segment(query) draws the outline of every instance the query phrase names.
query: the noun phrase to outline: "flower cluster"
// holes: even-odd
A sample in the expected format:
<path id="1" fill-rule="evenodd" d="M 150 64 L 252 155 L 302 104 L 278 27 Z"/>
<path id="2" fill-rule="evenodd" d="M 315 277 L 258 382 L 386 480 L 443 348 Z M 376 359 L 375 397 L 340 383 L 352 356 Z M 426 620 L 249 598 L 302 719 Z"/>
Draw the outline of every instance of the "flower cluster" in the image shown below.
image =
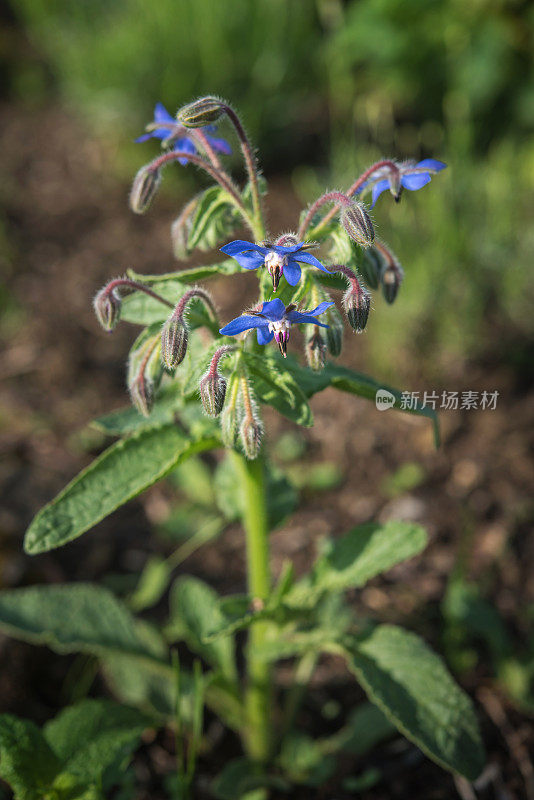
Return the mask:
<path id="1" fill-rule="evenodd" d="M 395 301 L 403 278 L 402 265 L 387 245 L 377 239 L 368 209 L 360 198 L 370 191 L 372 206 L 387 188 L 398 202 L 403 190 L 415 191 L 426 185 L 446 164 L 431 158 L 415 162 L 380 161 L 366 169 L 346 191 L 326 191 L 302 214 L 298 231 L 266 239 L 261 179 L 253 150 L 237 113 L 224 100 L 209 96 L 184 106 L 172 117 L 161 103 L 156 104 L 154 118 L 138 141 L 160 139 L 165 152 L 139 170 L 130 195 L 131 210 L 143 214 L 159 189 L 162 169 L 170 163 L 200 166 L 216 184 L 186 204 L 171 228 L 176 257 L 183 258 L 194 248 L 212 249 L 226 240 L 219 250 L 246 271 L 257 271 L 259 297 L 256 305 L 221 327 L 212 297 L 202 286 L 187 288 L 173 301 L 155 291 L 157 277 L 147 283 L 132 276 L 113 280 L 97 294 L 94 305 L 97 317 L 106 330 L 112 330 L 119 321 L 124 296 L 138 291 L 172 310 L 159 332 L 147 327 L 133 346 L 129 361 L 129 386 L 132 400 L 141 414 L 149 415 L 164 372 L 174 377 L 187 354 L 193 327 L 205 326 L 216 340 L 197 390 L 207 415 L 221 418 L 221 438 L 228 447 L 239 446 L 250 459 L 259 452 L 263 431 L 258 399 L 268 402 L 261 394 L 262 368 L 257 356 L 274 340 L 284 360 L 287 356 L 292 326 L 304 324 L 304 350 L 308 364 L 314 371 L 324 368 L 328 352 L 336 358 L 342 350 L 344 320 L 326 290 L 344 290 L 340 305 L 351 328 L 360 334 L 366 327 L 371 307 L 370 289 L 381 287 L 387 303 Z M 225 118 L 231 123 L 242 153 L 248 181 L 241 189 L 218 158 L 231 155 L 233 150 L 227 140 L 216 135 L 215 125 Z M 268 355 L 263 363 L 270 369 L 291 372 L 291 364 Z M 239 224 L 247 226 L 252 238 L 231 240 L 230 232 Z M 212 274 L 233 272 L 228 261 L 210 268 Z M 185 273 L 178 271 L 171 276 L 180 284 Z M 309 251 L 321 247 L 320 259 Z M 219 370 L 224 359 L 227 376 Z M 230 345 L 223 337 L 237 337 Z"/>

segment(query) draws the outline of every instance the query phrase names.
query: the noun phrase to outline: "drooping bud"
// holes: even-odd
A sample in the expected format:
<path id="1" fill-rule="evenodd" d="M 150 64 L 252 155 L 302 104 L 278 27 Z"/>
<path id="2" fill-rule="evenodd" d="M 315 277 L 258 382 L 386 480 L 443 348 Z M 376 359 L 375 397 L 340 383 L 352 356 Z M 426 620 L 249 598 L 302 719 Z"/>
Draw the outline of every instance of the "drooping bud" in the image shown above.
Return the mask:
<path id="1" fill-rule="evenodd" d="M 209 370 L 201 379 L 199 385 L 200 396 L 205 412 L 211 417 L 217 417 L 221 412 L 223 408 L 227 389 L 227 381 L 219 372 L 211 373 Z"/>
<path id="2" fill-rule="evenodd" d="M 392 304 L 395 300 L 398 294 L 399 289 L 403 279 L 404 273 L 401 266 L 398 264 L 390 264 L 386 266 L 381 275 L 382 288 L 384 297 L 389 304 Z"/>
<path id="3" fill-rule="evenodd" d="M 178 217 L 174 221 L 171 226 L 171 238 L 174 256 L 179 260 L 185 260 L 189 255 L 188 239 L 192 224 L 193 214 L 198 205 L 198 198 L 196 197 L 184 206 Z"/>
<path id="4" fill-rule="evenodd" d="M 226 345 L 218 349 L 213 356 L 208 369 L 200 381 L 199 388 L 201 400 L 204 408 L 207 414 L 212 417 L 218 416 L 221 412 L 223 408 L 225 400 L 227 388 L 227 380 L 220 374 L 218 369 L 221 358 L 230 353 L 234 352 L 236 348 L 230 345 Z"/>
<path id="5" fill-rule="evenodd" d="M 227 391 L 227 400 L 222 411 L 221 418 L 221 438 L 225 447 L 232 448 L 235 444 L 239 427 L 239 419 L 241 415 L 241 410 L 237 402 L 239 386 L 239 380 L 234 373 L 230 379 Z"/>
<path id="6" fill-rule="evenodd" d="M 154 384 L 143 374 L 139 374 L 132 382 L 129 387 L 131 402 L 139 413 L 146 417 L 150 415 L 154 402 Z"/>
<path id="7" fill-rule="evenodd" d="M 356 332 L 361 333 L 366 326 L 370 310 L 371 296 L 365 289 L 361 288 L 359 292 L 349 288 L 343 297 L 343 305 L 345 309 L 349 323 Z"/>
<path id="8" fill-rule="evenodd" d="M 217 97 L 206 96 L 184 106 L 177 112 L 176 117 L 181 124 L 189 128 L 195 128 L 200 127 L 217 122 L 224 113 L 224 105 Z"/>
<path id="9" fill-rule="evenodd" d="M 337 271 L 341 273 L 348 279 L 349 287 L 343 296 L 342 303 L 348 319 L 349 323 L 354 330 L 359 333 L 363 331 L 367 323 L 370 309 L 371 297 L 370 293 L 360 284 L 356 275 L 353 270 L 344 265 L 337 265 Z"/>
<path id="10" fill-rule="evenodd" d="M 159 337 L 153 336 L 145 339 L 145 333 L 142 333 L 131 350 L 128 363 L 128 387 L 132 403 L 142 416 L 149 416 L 154 402 L 155 390 L 161 379 L 162 370 L 160 360 L 160 348 Z"/>
<path id="11" fill-rule="evenodd" d="M 182 317 L 177 317 L 174 312 L 163 325 L 161 335 L 161 357 L 163 365 L 169 371 L 173 371 L 183 360 L 186 354 L 189 338 L 187 326 Z"/>
<path id="12" fill-rule="evenodd" d="M 143 214 L 148 208 L 159 187 L 161 180 L 160 170 L 144 165 L 137 173 L 134 179 L 131 190 L 129 200 L 130 207 L 133 212 L 137 214 Z"/>
<path id="13" fill-rule="evenodd" d="M 382 242 L 377 240 L 375 247 L 379 254 L 382 261 L 382 267 L 380 275 L 380 284 L 381 282 L 384 297 L 389 304 L 392 304 L 396 298 L 404 276 L 404 272 L 395 254 Z"/>
<path id="14" fill-rule="evenodd" d="M 327 321 L 330 327 L 326 329 L 326 338 L 328 349 L 332 356 L 336 357 L 340 355 L 342 349 L 343 337 L 343 321 L 340 314 L 334 305 L 327 310 Z"/>
<path id="15" fill-rule="evenodd" d="M 359 265 L 359 270 L 367 286 L 373 289 L 377 289 L 379 285 L 381 275 L 383 268 L 383 261 L 380 254 L 375 245 L 363 251 L 363 256 Z"/>
<path id="16" fill-rule="evenodd" d="M 325 365 L 326 353 L 327 349 L 326 342 L 319 327 L 316 325 L 311 328 L 311 332 L 308 333 L 306 337 L 305 352 L 308 365 L 315 371 L 319 371 L 323 369 Z"/>
<path id="17" fill-rule="evenodd" d="M 113 331 L 119 321 L 120 317 L 122 303 L 119 293 L 107 286 L 98 292 L 94 299 L 93 304 L 95 313 L 100 324 L 106 331 Z"/>
<path id="18" fill-rule="evenodd" d="M 244 454 L 248 460 L 253 460 L 258 456 L 261 446 L 263 435 L 263 426 L 258 416 L 255 414 L 253 415 L 246 415 L 243 419 L 240 426 L 240 439 Z"/>
<path id="19" fill-rule="evenodd" d="M 370 247 L 375 237 L 374 228 L 370 217 L 365 207 L 362 203 L 353 203 L 342 208 L 340 220 L 343 226 L 351 239 L 359 245 L 365 248 Z"/>

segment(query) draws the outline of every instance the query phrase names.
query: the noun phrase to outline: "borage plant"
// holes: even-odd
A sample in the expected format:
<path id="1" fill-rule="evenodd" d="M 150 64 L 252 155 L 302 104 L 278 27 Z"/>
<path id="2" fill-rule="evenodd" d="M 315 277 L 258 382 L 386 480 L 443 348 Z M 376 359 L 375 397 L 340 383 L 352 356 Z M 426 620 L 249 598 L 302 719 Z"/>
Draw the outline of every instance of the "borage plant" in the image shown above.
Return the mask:
<path id="1" fill-rule="evenodd" d="M 403 163 L 385 160 L 371 166 L 345 191 L 328 191 L 303 212 L 297 231 L 268 236 L 262 211 L 266 187 L 244 129 L 233 108 L 217 98 L 207 97 L 181 108 L 173 119 L 160 104 L 143 138 L 161 138 L 165 152 L 138 172 L 129 198 L 133 212 L 145 212 L 159 187 L 162 169 L 169 164 L 197 165 L 216 182 L 185 206 L 171 228 L 176 257 L 221 245 L 226 260 L 156 276 L 129 273 L 108 283 L 95 297 L 95 312 L 104 329 L 112 330 L 121 319 L 143 326 L 128 359 L 128 385 L 133 406 L 96 421 L 101 430 L 120 437 L 36 516 L 25 536 L 26 551 L 34 555 L 66 544 L 186 461 L 194 470 L 209 468 L 198 454 L 227 448 L 206 491 L 213 490 L 227 519 L 241 518 L 246 534 L 248 594 L 219 597 L 210 585 L 184 574 L 171 585 L 169 618 L 159 627 L 134 615 L 155 605 L 170 584 L 184 551 L 149 563 L 134 594 L 123 601 L 99 586 L 83 584 L 24 588 L 0 593 L 0 626 L 11 635 L 46 644 L 60 652 L 82 652 L 96 658 L 120 705 L 89 701 L 65 711 L 41 732 L 28 722 L 4 716 L 0 722 L 1 773 L 22 797 L 100 796 L 118 777 L 119 756 L 130 753 L 145 726 L 174 726 L 180 767 L 171 791 L 185 797 L 193 783 L 197 748 L 209 749 L 209 737 L 201 734 L 204 704 L 241 737 L 244 757 L 227 765 L 212 787 L 213 796 L 235 798 L 271 786 L 288 790 L 291 781 L 321 785 L 336 771 L 336 754 L 344 750 L 360 757 L 396 728 L 439 765 L 473 780 L 484 762 L 472 703 L 451 678 L 443 663 L 419 637 L 399 627 L 356 617 L 343 596 L 392 566 L 421 552 L 427 540 L 423 528 L 408 522 L 364 523 L 337 539 L 324 542 L 308 576 L 297 579 L 289 561 L 275 582 L 269 568 L 269 533 L 295 505 L 292 487 L 265 457 L 260 407 L 267 403 L 298 426 L 314 424 L 308 399 L 328 386 L 372 400 L 382 384 L 326 359 L 342 353 L 344 318 L 327 291 L 342 291 L 341 307 L 353 331 L 364 330 L 370 311 L 370 289 L 382 287 L 386 302 L 394 302 L 404 274 L 388 245 L 378 240 L 362 196 L 370 192 L 373 202 L 387 188 L 398 201 L 403 190 L 418 190 L 446 165 L 433 159 Z M 295 727 L 305 691 L 321 653 L 342 655 L 371 701 L 355 709 L 337 734 L 317 741 Z M 232 321 L 220 318 L 212 297 L 199 281 L 239 273 L 258 284 L 257 302 Z M 233 125 L 244 159 L 248 181 L 241 189 L 221 161 L 231 148 L 212 127 L 224 117 Z M 279 659 L 293 660 L 294 674 L 287 690 L 277 689 L 275 665 Z M 185 642 L 199 659 L 192 672 L 177 663 L 177 642 Z M 294 325 L 304 332 L 305 367 L 290 353 Z M 185 548 L 190 552 L 221 529 L 223 522 L 207 533 L 202 526 Z M 235 227 L 248 230 L 248 238 L 228 242 Z M 415 406 L 411 411 L 436 421 L 432 410 Z M 401 394 L 389 388 L 398 408 Z M 244 658 L 235 658 L 244 641 Z"/>

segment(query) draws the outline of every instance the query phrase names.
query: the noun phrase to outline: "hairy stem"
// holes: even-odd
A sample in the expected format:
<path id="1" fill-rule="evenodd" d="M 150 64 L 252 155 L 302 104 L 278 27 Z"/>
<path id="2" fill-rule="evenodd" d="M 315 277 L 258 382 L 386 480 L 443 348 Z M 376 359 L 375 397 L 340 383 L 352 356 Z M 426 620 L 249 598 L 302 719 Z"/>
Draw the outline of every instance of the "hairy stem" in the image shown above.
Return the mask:
<path id="1" fill-rule="evenodd" d="M 348 196 L 340 192 L 333 191 L 324 194 L 313 203 L 310 207 L 299 229 L 298 236 L 299 240 L 303 238 L 312 220 L 315 215 L 323 205 L 333 202 L 337 203 L 334 209 L 332 209 L 331 217 L 333 217 L 342 206 L 351 206 L 351 201 Z"/>
<path id="2" fill-rule="evenodd" d="M 122 287 L 133 290 L 143 292 L 149 296 L 170 308 L 174 308 L 174 304 L 159 295 L 144 285 L 128 278 L 118 278 L 111 281 L 105 288 L 107 293 L 112 293 L 115 289 L 119 289 Z"/>
<path id="3" fill-rule="evenodd" d="M 237 114 L 228 104 L 222 104 L 222 108 L 234 127 L 238 136 L 246 167 L 251 187 L 254 218 L 254 234 L 258 240 L 265 238 L 265 225 L 264 225 L 258 181 L 257 163 L 251 146 L 245 131 Z"/>
<path id="4" fill-rule="evenodd" d="M 247 569 L 249 593 L 254 600 L 266 601 L 270 593 L 271 583 L 268 542 L 269 529 L 268 524 L 263 461 L 259 458 L 250 461 L 235 452 L 234 456 L 240 475 L 244 508 L 243 521 L 246 535 L 247 555 Z M 251 626 L 247 648 L 247 672 L 248 682 L 246 694 L 246 714 L 247 718 L 246 745 L 249 756 L 256 761 L 264 762 L 268 759 L 271 749 L 271 713 L 272 687 L 271 666 L 257 653 L 266 639 L 269 622 L 257 622 Z"/>

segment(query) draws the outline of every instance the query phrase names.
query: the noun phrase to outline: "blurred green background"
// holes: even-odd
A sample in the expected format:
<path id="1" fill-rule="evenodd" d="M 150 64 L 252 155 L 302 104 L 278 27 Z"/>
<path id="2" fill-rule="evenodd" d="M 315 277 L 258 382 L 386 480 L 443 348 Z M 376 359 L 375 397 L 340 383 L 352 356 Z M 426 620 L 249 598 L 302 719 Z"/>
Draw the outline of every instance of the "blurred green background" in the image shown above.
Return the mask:
<path id="1" fill-rule="evenodd" d="M 310 201 L 323 185 L 345 188 L 353 175 L 382 155 L 400 158 L 434 156 L 446 161 L 450 167 L 430 188 L 404 199 L 397 209 L 386 195 L 378 203 L 375 216 L 378 231 L 396 251 L 407 273 L 402 301 L 391 309 L 376 301 L 375 322 L 368 346 L 380 367 L 389 368 L 402 356 L 425 355 L 442 366 L 459 358 L 496 357 L 521 373 L 531 357 L 533 284 L 529 275 L 534 247 L 534 228 L 530 223 L 534 207 L 534 5 L 520 0 L 259 0 L 160 0 L 152 5 L 140 0 L 15 0 L 4 39 L 4 70 L 9 95 L 36 106 L 56 96 L 120 151 L 115 168 L 126 177 L 153 151 L 136 149 L 132 141 L 149 119 L 155 100 L 162 100 L 171 110 L 202 93 L 222 94 L 241 110 L 253 140 L 258 144 L 267 177 L 284 172 L 303 201 Z"/>

